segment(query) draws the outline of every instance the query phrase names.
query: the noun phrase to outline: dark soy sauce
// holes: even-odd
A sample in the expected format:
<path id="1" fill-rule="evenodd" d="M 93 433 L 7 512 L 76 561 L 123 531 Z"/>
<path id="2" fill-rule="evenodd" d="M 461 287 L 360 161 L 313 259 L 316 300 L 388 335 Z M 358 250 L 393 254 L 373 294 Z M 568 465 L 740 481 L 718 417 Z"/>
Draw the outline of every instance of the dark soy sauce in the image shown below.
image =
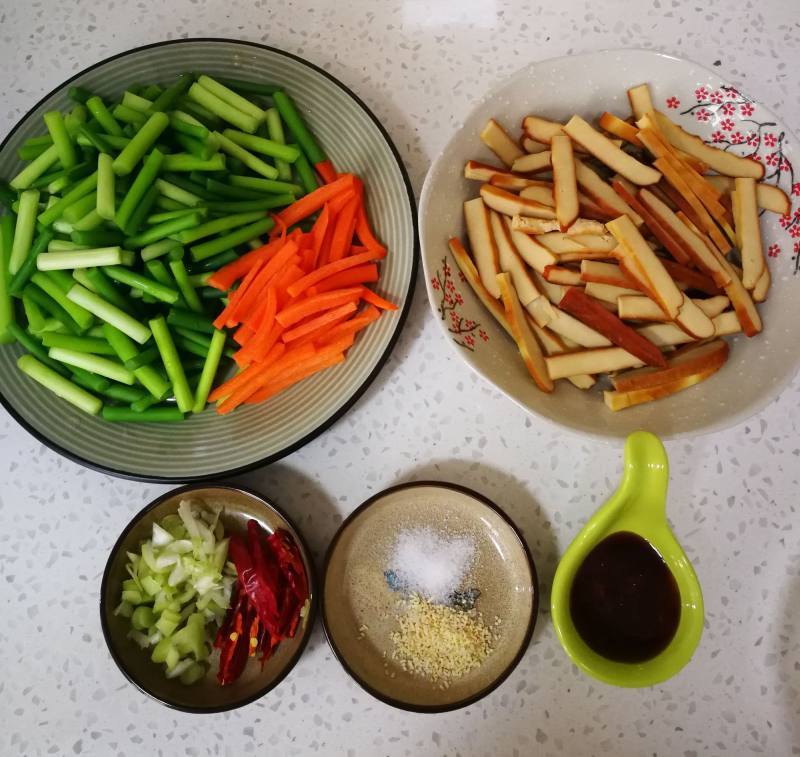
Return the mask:
<path id="1" fill-rule="evenodd" d="M 681 614 L 680 595 L 674 576 L 654 548 L 643 537 L 631 532 L 617 532 L 605 538 L 590 551 L 577 571 L 571 588 L 570 609 L 575 628 L 588 646 L 600 655 L 614 661 L 630 663 L 642 662 L 653 658 L 666 648 L 676 633 Z"/>

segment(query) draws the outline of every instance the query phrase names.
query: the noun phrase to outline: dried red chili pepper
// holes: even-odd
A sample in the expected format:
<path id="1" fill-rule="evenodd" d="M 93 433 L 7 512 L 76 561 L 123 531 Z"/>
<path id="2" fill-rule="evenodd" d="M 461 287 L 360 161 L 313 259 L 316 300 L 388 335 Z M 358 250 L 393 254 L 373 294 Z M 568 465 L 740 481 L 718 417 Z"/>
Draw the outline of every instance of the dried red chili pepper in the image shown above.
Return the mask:
<path id="1" fill-rule="evenodd" d="M 286 584 L 281 603 L 281 612 L 280 626 L 284 636 L 293 637 L 300 620 L 300 615 L 303 606 L 308 596 L 308 588 L 305 570 L 301 555 L 290 534 L 284 530 L 277 530 L 267 538 L 267 543 L 276 556 L 281 570 L 286 580 Z"/>
<path id="2" fill-rule="evenodd" d="M 289 533 L 280 528 L 267 537 L 267 542 L 277 558 L 279 565 L 286 576 L 294 591 L 296 597 L 303 604 L 308 596 L 308 587 L 304 564 L 299 549 Z"/>
<path id="3" fill-rule="evenodd" d="M 281 636 L 281 609 L 279 605 L 285 583 L 285 579 L 272 551 L 266 545 L 262 528 L 256 520 L 249 520 L 248 525 L 248 549 L 256 579 L 244 587 L 258 613 L 260 620 L 272 636 Z"/>
<path id="4" fill-rule="evenodd" d="M 241 675 L 248 657 L 249 641 L 248 637 L 244 632 L 244 628 L 249 627 L 250 617 L 256 617 L 247 600 L 247 595 L 243 592 L 238 594 L 236 601 L 227 615 L 215 639 L 214 646 L 220 649 L 220 662 L 217 677 L 220 684 L 225 685 L 232 683 Z"/>
<path id="5" fill-rule="evenodd" d="M 218 680 L 223 685 L 231 683 L 241 675 L 248 658 L 261 651 L 260 661 L 263 667 L 283 638 L 294 636 L 301 617 L 302 609 L 308 597 L 308 583 L 302 557 L 290 534 L 282 529 L 268 536 L 256 520 L 249 520 L 247 541 L 239 535 L 232 535 L 229 545 L 229 556 L 236 566 L 238 581 L 234 588 L 231 605 L 213 645 L 221 650 Z"/>

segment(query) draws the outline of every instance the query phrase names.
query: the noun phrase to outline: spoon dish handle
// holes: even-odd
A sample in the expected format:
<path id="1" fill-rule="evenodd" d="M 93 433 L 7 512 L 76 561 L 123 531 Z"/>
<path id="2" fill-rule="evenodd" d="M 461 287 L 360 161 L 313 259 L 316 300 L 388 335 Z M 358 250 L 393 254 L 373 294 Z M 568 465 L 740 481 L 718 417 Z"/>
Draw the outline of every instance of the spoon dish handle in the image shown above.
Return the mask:
<path id="1" fill-rule="evenodd" d="M 636 431 L 628 436 L 624 449 L 624 472 L 618 491 L 626 500 L 637 502 L 637 510 L 647 512 L 649 517 L 655 519 L 665 519 L 666 507 L 666 497 L 669 475 L 668 458 L 664 447 L 659 438 L 651 433 L 643 431 Z"/>

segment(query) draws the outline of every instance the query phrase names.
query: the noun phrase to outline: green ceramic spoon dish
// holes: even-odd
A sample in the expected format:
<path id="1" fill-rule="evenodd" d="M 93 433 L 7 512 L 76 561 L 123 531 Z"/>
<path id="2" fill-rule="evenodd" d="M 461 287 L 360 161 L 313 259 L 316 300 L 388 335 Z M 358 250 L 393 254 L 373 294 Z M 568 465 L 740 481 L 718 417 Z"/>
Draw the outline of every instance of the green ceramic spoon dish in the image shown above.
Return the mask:
<path id="1" fill-rule="evenodd" d="M 704 621 L 704 611 L 701 587 L 690 562 L 670 529 L 666 516 L 666 497 L 669 475 L 667 455 L 661 441 L 652 434 L 638 430 L 627 438 L 624 451 L 624 473 L 618 489 L 581 530 L 561 559 L 554 578 L 551 599 L 552 618 L 559 641 L 575 664 L 587 674 L 606 683 L 623 687 L 646 687 L 665 681 L 679 672 L 690 660 L 700 640 Z M 681 612 L 678 628 L 670 644 L 656 657 L 641 663 L 624 663 L 612 661 L 594 652 L 584 641 L 575 628 L 570 613 L 570 594 L 575 573 L 590 551 L 604 538 L 619 531 L 633 532 L 644 538 L 655 548 L 674 576 L 680 592 Z"/>

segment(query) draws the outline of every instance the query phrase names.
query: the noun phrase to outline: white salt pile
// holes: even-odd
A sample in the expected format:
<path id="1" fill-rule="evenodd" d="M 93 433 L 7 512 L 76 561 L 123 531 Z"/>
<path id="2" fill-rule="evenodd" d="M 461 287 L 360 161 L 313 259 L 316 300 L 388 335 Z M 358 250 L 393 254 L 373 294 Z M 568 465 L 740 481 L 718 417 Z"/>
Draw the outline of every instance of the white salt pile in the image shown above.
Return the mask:
<path id="1" fill-rule="evenodd" d="M 472 539 L 462 536 L 449 538 L 428 528 L 417 528 L 400 531 L 390 554 L 388 566 L 393 574 L 393 588 L 417 594 L 435 603 L 445 603 L 462 584 L 471 566 L 474 557 L 475 547 Z"/>

